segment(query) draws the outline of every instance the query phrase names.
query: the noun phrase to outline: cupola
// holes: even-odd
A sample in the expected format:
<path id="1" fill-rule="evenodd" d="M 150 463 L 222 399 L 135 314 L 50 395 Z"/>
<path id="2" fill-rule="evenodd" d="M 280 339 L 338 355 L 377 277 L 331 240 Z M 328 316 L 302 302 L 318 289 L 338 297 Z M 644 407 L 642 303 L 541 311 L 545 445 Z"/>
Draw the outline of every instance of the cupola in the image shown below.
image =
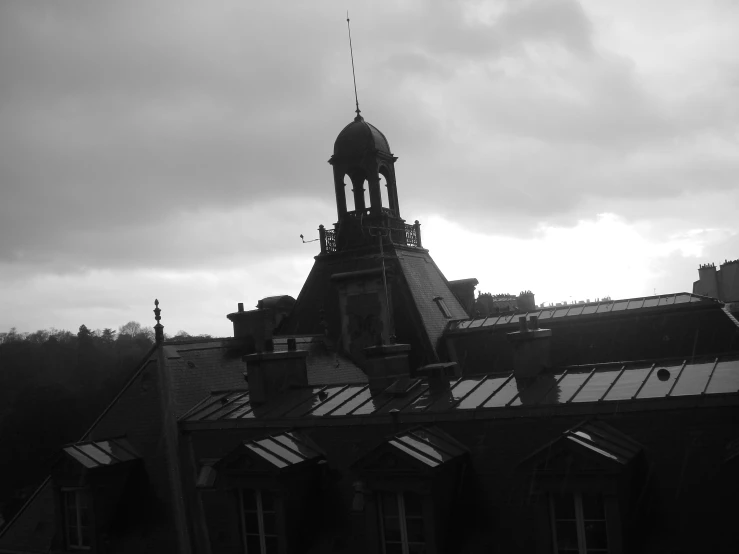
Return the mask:
<path id="1" fill-rule="evenodd" d="M 367 121 L 358 113 L 354 120 L 340 132 L 334 144 L 333 154 L 329 162 L 333 167 L 338 219 L 340 223 L 347 215 L 351 216 L 380 215 L 385 214 L 400 218 L 394 166 L 397 159 L 391 152 L 387 138 L 381 131 Z M 348 209 L 346 188 L 350 186 L 354 209 Z M 369 195 L 366 195 L 365 182 L 367 183 Z M 382 194 L 382 186 L 386 186 L 386 193 Z"/>

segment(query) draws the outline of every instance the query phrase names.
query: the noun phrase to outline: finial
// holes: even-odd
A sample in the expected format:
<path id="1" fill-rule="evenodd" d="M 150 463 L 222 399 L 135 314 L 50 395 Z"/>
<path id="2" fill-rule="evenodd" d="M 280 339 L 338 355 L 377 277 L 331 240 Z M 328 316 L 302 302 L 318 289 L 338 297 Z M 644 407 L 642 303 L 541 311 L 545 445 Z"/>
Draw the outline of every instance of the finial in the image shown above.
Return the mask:
<path id="1" fill-rule="evenodd" d="M 350 23 L 349 15 L 347 9 L 347 24 L 349 37 L 350 51 L 352 66 L 353 79 L 355 95 L 356 113 L 355 121 L 359 121 L 363 119 L 361 115 L 360 116 L 361 111 L 358 104 L 358 99 L 356 83 L 355 70 L 353 56 L 353 51 L 351 38 Z"/>
<path id="2" fill-rule="evenodd" d="M 164 339 L 163 330 L 163 326 L 160 322 L 161 318 L 161 310 L 159 307 L 159 303 L 158 299 L 155 299 L 155 308 L 153 311 L 155 315 L 156 325 L 154 326 L 155 332 L 155 339 L 156 343 L 161 343 Z"/>

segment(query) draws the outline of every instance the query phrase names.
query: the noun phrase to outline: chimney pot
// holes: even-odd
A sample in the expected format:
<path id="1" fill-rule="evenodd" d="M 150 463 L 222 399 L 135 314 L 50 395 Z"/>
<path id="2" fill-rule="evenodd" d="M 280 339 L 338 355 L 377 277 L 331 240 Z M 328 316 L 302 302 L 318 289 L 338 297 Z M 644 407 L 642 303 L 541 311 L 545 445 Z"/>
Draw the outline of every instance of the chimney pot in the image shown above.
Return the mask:
<path id="1" fill-rule="evenodd" d="M 527 331 L 528 329 L 527 330 L 526 316 L 520 316 L 519 319 L 519 331 L 523 333 Z"/>
<path id="2" fill-rule="evenodd" d="M 538 328 L 538 316 L 536 315 L 532 315 L 531 317 L 530 315 L 529 328 L 532 330 L 537 330 Z"/>
<path id="3" fill-rule="evenodd" d="M 288 338 L 287 341 L 287 345 L 288 351 L 295 351 L 296 349 L 296 339 L 294 338 Z"/>
<path id="4" fill-rule="evenodd" d="M 243 302 L 239 302 L 238 305 L 238 312 L 243 312 L 244 310 L 244 306 Z"/>

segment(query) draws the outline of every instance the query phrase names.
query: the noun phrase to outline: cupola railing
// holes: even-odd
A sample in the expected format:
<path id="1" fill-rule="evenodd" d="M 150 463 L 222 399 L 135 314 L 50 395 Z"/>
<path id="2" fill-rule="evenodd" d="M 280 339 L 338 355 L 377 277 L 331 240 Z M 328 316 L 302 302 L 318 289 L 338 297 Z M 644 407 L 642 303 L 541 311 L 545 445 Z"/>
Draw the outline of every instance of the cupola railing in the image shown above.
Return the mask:
<path id="1" fill-rule="evenodd" d="M 421 237 L 420 223 L 417 219 L 413 224 L 407 224 L 400 222 L 391 225 L 389 237 L 393 244 L 412 247 L 423 248 Z M 337 236 L 336 229 L 326 229 L 323 225 L 319 225 L 319 233 L 321 249 L 321 254 L 329 254 L 337 252 Z"/>

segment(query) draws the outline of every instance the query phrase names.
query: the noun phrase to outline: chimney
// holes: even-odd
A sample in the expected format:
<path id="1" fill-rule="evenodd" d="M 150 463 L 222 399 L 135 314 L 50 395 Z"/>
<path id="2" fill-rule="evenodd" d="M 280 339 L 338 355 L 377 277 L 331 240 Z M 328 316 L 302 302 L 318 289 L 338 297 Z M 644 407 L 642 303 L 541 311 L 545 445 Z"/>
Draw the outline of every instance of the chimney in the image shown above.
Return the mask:
<path id="1" fill-rule="evenodd" d="M 272 340 L 274 325 L 272 310 L 268 309 L 259 309 L 247 311 L 243 311 L 243 303 L 238 303 L 238 311 L 227 315 L 228 319 L 232 321 L 234 332 L 234 338 L 239 338 L 244 340 L 247 354 L 272 350 Z"/>
<path id="2" fill-rule="evenodd" d="M 407 344 L 394 344 L 390 345 L 382 345 L 364 348 L 363 351 L 366 358 L 365 371 L 368 377 L 371 393 L 374 394 L 381 392 L 399 377 L 409 377 L 409 371 L 408 354 L 411 347 Z"/>
<path id="3" fill-rule="evenodd" d="M 538 318 L 534 315 L 527 324 L 526 317 L 522 315 L 519 319 L 519 331 L 508 333 L 507 335 L 513 349 L 513 369 L 515 378 L 527 378 L 536 376 L 551 366 L 551 341 L 552 333 L 550 329 L 538 329 Z"/>
<path id="4" fill-rule="evenodd" d="M 303 387 L 308 385 L 306 359 L 308 355 L 308 350 L 289 350 L 280 352 L 268 351 L 254 353 L 245 355 L 241 358 L 246 364 L 246 377 L 249 385 L 250 401 L 255 404 L 261 404 L 294 387 Z"/>
<path id="5" fill-rule="evenodd" d="M 429 364 L 421 367 L 412 372 L 412 377 L 425 377 L 428 384 L 430 393 L 435 394 L 450 390 L 450 380 L 460 376 L 459 369 L 456 362 L 439 363 Z"/>

